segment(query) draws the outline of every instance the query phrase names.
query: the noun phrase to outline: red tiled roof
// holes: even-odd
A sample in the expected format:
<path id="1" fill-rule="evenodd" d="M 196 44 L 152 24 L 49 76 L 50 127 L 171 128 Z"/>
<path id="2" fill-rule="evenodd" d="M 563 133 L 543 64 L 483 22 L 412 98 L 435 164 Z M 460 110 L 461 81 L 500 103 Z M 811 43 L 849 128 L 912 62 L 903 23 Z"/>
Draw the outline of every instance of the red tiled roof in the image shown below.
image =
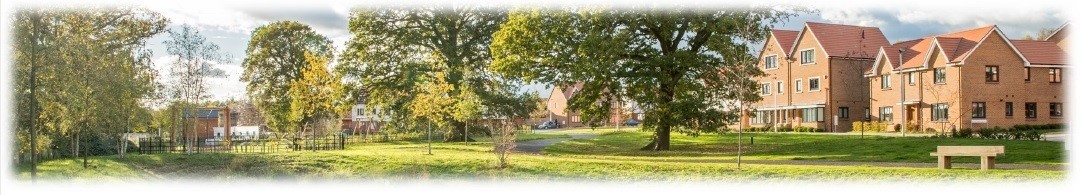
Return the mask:
<path id="1" fill-rule="evenodd" d="M 1011 40 L 1011 42 L 1019 51 L 1031 64 L 1050 65 L 1066 65 L 1067 63 L 1066 57 L 1067 55 L 1055 42 L 1049 41 L 1016 40 Z"/>
<path id="2" fill-rule="evenodd" d="M 878 27 L 870 27 L 847 25 L 806 22 L 807 30 L 811 32 L 822 46 L 828 56 L 841 57 L 866 58 L 874 58 L 881 46 L 889 46 L 890 44 Z"/>
<path id="3" fill-rule="evenodd" d="M 960 61 L 970 54 L 977 44 L 983 38 L 996 28 L 993 24 L 989 26 L 982 27 L 936 36 L 937 41 L 950 62 L 958 62 Z"/>
<path id="4" fill-rule="evenodd" d="M 772 29 L 771 34 L 780 46 L 780 47 L 786 56 L 790 56 L 790 50 L 795 42 L 799 33 L 799 31 Z"/>
<path id="5" fill-rule="evenodd" d="M 924 38 L 900 42 L 890 46 L 886 46 L 882 47 L 890 62 L 888 62 L 894 70 L 897 70 L 922 67 L 927 60 L 933 41 L 937 43 L 942 52 L 950 62 L 958 62 L 968 56 L 977 45 L 979 41 L 993 31 L 996 27 L 992 25 L 983 27 L 965 30 L 941 35 L 925 37 Z M 899 55 L 898 48 L 903 48 L 902 58 L 904 59 L 899 60 L 898 55 Z M 872 70 L 865 70 L 865 74 L 870 74 Z M 901 60 L 901 65 L 897 64 Z M 939 55 L 937 53 L 930 55 Z"/>
<path id="6" fill-rule="evenodd" d="M 931 41 L 931 37 L 927 37 L 923 38 L 899 42 L 889 46 L 882 46 L 884 54 L 888 60 L 886 63 L 892 66 L 891 69 L 900 69 L 918 67 L 922 65 L 923 60 Z M 865 70 L 865 74 L 870 74 L 874 70 L 870 69 Z M 899 48 L 903 52 L 899 56 Z"/>

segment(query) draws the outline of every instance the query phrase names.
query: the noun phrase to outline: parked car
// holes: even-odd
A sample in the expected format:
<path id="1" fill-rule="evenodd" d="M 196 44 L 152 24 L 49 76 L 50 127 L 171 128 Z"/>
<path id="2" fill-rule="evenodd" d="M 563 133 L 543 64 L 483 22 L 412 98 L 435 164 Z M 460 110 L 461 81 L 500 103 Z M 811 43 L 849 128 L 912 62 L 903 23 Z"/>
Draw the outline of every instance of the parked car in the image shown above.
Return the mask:
<path id="1" fill-rule="evenodd" d="M 537 129 L 553 129 L 558 128 L 558 124 L 554 121 L 547 121 L 537 126 Z"/>
<path id="2" fill-rule="evenodd" d="M 640 122 L 634 119 L 630 119 L 625 122 L 626 127 L 627 126 L 637 126 L 639 123 Z"/>

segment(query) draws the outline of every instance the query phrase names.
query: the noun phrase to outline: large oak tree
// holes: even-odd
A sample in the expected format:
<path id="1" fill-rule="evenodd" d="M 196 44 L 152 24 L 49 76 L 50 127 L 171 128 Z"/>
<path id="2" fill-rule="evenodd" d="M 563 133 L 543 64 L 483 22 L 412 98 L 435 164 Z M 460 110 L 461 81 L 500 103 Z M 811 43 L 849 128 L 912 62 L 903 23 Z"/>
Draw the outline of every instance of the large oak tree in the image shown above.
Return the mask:
<path id="1" fill-rule="evenodd" d="M 467 124 L 480 117 L 463 116 L 455 117 L 454 108 L 458 104 L 480 104 L 486 107 L 506 107 L 508 102 L 521 99 L 522 94 L 515 93 L 518 86 L 487 71 L 491 58 L 488 48 L 493 34 L 506 19 L 506 10 L 491 9 L 467 6 L 437 6 L 433 7 L 392 7 L 376 9 L 359 8 L 352 10 L 349 29 L 354 36 L 348 43 L 335 70 L 344 76 L 354 94 L 364 93 L 369 109 L 389 110 L 392 119 L 388 130 L 423 129 L 418 127 L 430 121 L 445 129 L 444 134 L 445 141 L 464 141 Z M 472 97 L 477 96 L 479 101 L 462 101 L 463 97 Z"/>
<path id="2" fill-rule="evenodd" d="M 563 86 L 581 82 L 584 87 L 570 100 L 568 109 L 581 111 L 582 121 L 607 121 L 613 102 L 621 99 L 635 101 L 645 112 L 643 129 L 652 129 L 655 133 L 652 142 L 643 150 L 669 150 L 671 131 L 693 134 L 715 131 L 738 120 L 739 110 L 723 108 L 718 102 L 747 98 L 755 99 L 760 97 L 727 89 L 725 83 L 737 80 L 749 81 L 762 72 L 754 71 L 743 74 L 718 74 L 729 66 L 738 63 L 755 63 L 750 46 L 763 40 L 772 24 L 792 16 L 791 12 L 765 8 L 700 9 L 684 7 L 666 8 L 648 8 L 631 9 L 579 8 L 517 10 L 511 13 L 508 20 L 495 35 L 491 48 L 494 58 L 492 69 L 506 76 L 521 78 L 528 82 L 540 82 Z M 738 77 L 726 79 L 726 75 Z"/>

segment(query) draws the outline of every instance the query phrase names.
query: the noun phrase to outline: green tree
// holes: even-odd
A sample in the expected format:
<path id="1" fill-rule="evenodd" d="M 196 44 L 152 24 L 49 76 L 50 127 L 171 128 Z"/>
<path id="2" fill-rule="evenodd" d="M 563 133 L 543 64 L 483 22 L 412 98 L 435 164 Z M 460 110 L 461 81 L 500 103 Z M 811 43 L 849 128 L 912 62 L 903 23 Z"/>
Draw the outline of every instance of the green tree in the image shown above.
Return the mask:
<path id="1" fill-rule="evenodd" d="M 338 112 L 344 111 L 343 106 L 340 106 L 336 100 L 341 92 L 341 80 L 337 77 L 328 71 L 328 59 L 324 57 L 313 55 L 309 52 L 305 56 L 308 64 L 302 70 L 300 79 L 290 84 L 289 93 L 292 98 L 289 120 L 290 124 L 310 124 L 318 121 L 335 120 Z"/>
<path id="2" fill-rule="evenodd" d="M 176 29 L 170 30 L 169 35 L 170 39 L 163 42 L 167 50 L 167 54 L 173 57 L 173 61 L 170 67 L 170 73 L 175 79 L 168 90 L 172 90 L 171 96 L 172 102 L 185 102 L 191 104 L 178 104 L 181 105 L 202 105 L 204 98 L 208 97 L 205 79 L 209 77 L 224 77 L 224 71 L 213 67 L 214 63 L 224 63 L 229 61 L 227 55 L 219 51 L 219 46 L 206 40 L 195 27 L 185 24 Z M 182 117 L 182 126 L 184 138 L 186 145 L 193 145 L 196 140 L 196 122 L 189 117 Z M 187 111 L 195 108 L 186 106 L 179 109 Z M 192 152 L 192 147 L 185 147 L 188 154 Z"/>
<path id="3" fill-rule="evenodd" d="M 112 154 L 123 151 L 120 135 L 133 131 L 135 124 L 143 123 L 146 118 L 136 116 L 156 89 L 154 83 L 156 72 L 151 67 L 150 52 L 143 47 L 148 38 L 164 31 L 167 20 L 159 14 L 142 9 L 127 7 L 64 9 L 49 9 L 35 8 L 17 10 L 14 30 L 16 38 L 15 47 L 16 90 L 19 135 L 45 135 L 48 139 L 34 140 L 49 149 L 46 154 L 55 155 L 69 151 L 72 157 L 77 157 L 81 148 L 84 159 L 84 167 L 88 166 L 87 155 Z M 19 141 L 20 146 L 28 143 Z M 32 128 L 36 133 L 29 133 Z"/>
<path id="4" fill-rule="evenodd" d="M 389 127 L 396 129 L 414 129 L 421 122 L 413 120 L 413 116 L 422 115 L 444 127 L 445 141 L 465 140 L 465 127 L 467 122 L 452 117 L 452 112 L 436 106 L 415 106 L 427 103 L 425 99 L 432 97 L 447 98 L 446 106 L 452 107 L 460 102 L 461 94 L 468 90 L 479 98 L 482 105 L 499 106 L 489 102 L 512 99 L 514 94 L 501 91 L 512 89 L 486 69 L 492 58 L 487 49 L 493 34 L 506 19 L 506 11 L 462 6 L 458 7 L 422 7 L 410 8 L 398 7 L 379 9 L 353 9 L 350 18 L 350 30 L 355 36 L 346 43 L 346 48 L 335 71 L 347 78 L 351 92 L 367 91 L 367 108 L 391 111 Z M 451 87 L 447 90 L 423 90 L 432 88 L 422 86 L 436 81 L 444 82 Z"/>
<path id="5" fill-rule="evenodd" d="M 713 10 L 679 7 L 671 8 L 611 9 L 605 8 L 576 8 L 519 10 L 511 13 L 508 20 L 494 36 L 491 48 L 494 59 L 491 69 L 508 77 L 520 78 L 528 82 L 551 83 L 558 86 L 567 86 L 581 81 L 585 85 L 569 102 L 569 109 L 581 111 L 582 121 L 607 121 L 613 103 L 620 99 L 634 101 L 642 107 L 646 115 L 643 121 L 643 130 L 654 130 L 654 138 L 643 150 L 669 150 L 670 131 L 675 131 L 695 135 L 705 132 L 712 132 L 731 123 L 738 113 L 710 103 L 719 100 L 733 99 L 741 95 L 723 87 L 725 79 L 718 71 L 751 56 L 751 44 L 763 40 L 772 24 L 792 16 L 793 12 L 756 7 Z M 739 80 L 751 80 L 756 74 L 739 75 Z"/>
<path id="6" fill-rule="evenodd" d="M 306 54 L 332 60 L 333 54 L 332 42 L 327 38 L 313 31 L 309 26 L 293 21 L 280 21 L 258 27 L 253 32 L 246 51 L 246 57 L 242 64 L 244 70 L 241 80 L 247 83 L 247 93 L 250 99 L 262 113 L 268 126 L 277 132 L 294 132 L 297 124 L 290 122 L 290 117 L 293 99 L 289 94 L 290 85 L 303 77 L 302 71 L 308 63 Z"/>

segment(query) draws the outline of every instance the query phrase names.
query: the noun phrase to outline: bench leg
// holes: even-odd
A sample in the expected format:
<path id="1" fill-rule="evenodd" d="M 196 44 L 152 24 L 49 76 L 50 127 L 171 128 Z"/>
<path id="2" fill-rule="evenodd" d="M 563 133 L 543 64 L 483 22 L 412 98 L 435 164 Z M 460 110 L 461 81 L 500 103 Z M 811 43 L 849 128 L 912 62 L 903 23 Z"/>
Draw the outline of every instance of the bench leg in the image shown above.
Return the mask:
<path id="1" fill-rule="evenodd" d="M 995 156 L 984 156 L 986 157 L 982 157 L 981 164 L 981 170 L 986 170 L 993 169 L 994 167 L 995 160 Z"/>
<path id="2" fill-rule="evenodd" d="M 951 157 L 949 156 L 938 156 L 938 167 L 941 169 L 951 169 Z"/>

